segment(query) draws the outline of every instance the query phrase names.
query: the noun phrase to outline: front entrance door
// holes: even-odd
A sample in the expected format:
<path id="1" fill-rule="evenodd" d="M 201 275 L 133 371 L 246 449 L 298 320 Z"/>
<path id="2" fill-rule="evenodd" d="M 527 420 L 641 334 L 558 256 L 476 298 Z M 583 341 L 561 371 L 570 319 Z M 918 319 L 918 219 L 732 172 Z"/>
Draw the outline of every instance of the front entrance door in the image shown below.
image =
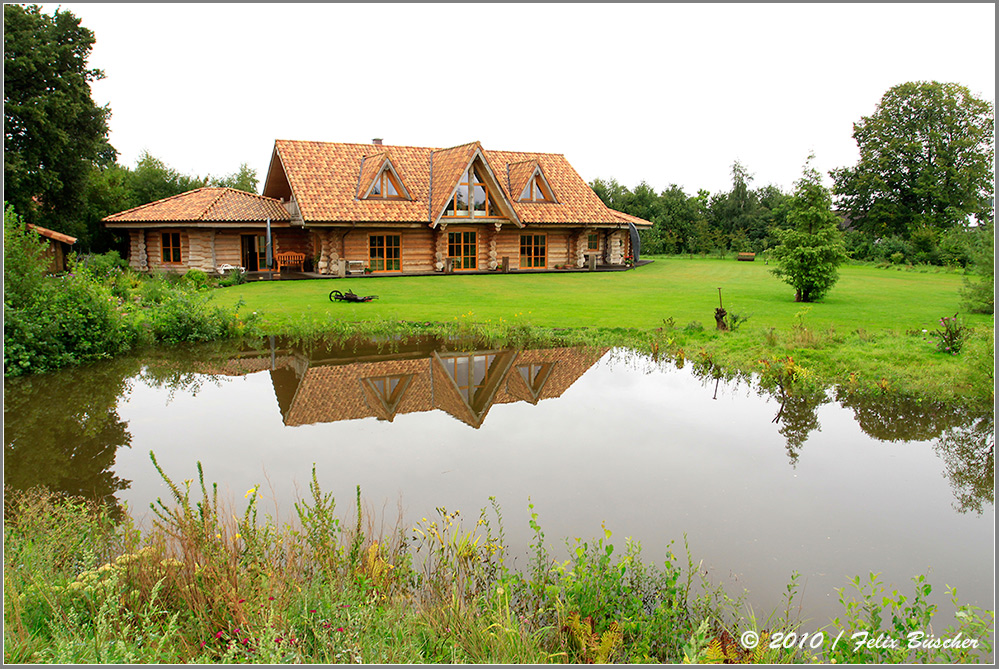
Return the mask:
<path id="1" fill-rule="evenodd" d="M 242 258 L 242 265 L 249 271 L 257 271 L 266 270 L 266 235 L 255 235 L 245 234 L 241 236 Z"/>
<path id="2" fill-rule="evenodd" d="M 454 259 L 454 269 L 457 270 L 477 269 L 477 235 L 476 231 L 456 231 L 448 233 L 448 256 Z"/>

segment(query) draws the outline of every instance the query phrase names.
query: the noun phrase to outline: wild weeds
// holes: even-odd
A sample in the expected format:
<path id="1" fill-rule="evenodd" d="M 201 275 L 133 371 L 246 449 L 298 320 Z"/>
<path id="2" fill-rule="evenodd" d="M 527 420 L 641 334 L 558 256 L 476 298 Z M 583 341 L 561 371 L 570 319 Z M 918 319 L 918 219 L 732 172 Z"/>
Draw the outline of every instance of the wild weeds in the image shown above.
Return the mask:
<path id="1" fill-rule="evenodd" d="M 111 527 L 99 509 L 47 493 L 9 494 L 5 532 L 5 662 L 408 663 L 691 662 L 732 661 L 884 660 L 970 661 L 987 656 L 993 613 L 956 603 L 958 626 L 944 632 L 982 641 L 978 648 L 934 649 L 921 655 L 849 654 L 847 646 L 827 647 L 814 657 L 800 648 L 743 648 L 737 640 L 740 630 L 757 629 L 762 637 L 798 629 L 791 615 L 796 581 L 792 575 L 784 614 L 759 621 L 739 614 L 742 603 L 714 585 L 688 551 L 685 569 L 670 550 L 661 567 L 644 562 L 639 542 L 626 538 L 618 551 L 607 527 L 596 540 L 570 542 L 566 560 L 553 558 L 534 506 L 529 508 L 534 537 L 530 564 L 524 573 L 508 568 L 502 517 L 494 499 L 469 529 L 458 512 L 442 509 L 416 526 L 412 543 L 397 534 L 377 533 L 355 490 L 357 509 L 348 520 L 335 516 L 336 500 L 321 488 L 314 472 L 308 498 L 296 504 L 297 523 L 283 524 L 260 511 L 258 489 L 246 491 L 242 513 L 221 502 L 216 485 L 206 485 L 199 466 L 197 479 L 176 483 L 160 471 L 173 499 L 157 502 L 157 524 L 145 537 L 137 537 L 127 525 Z M 911 601 L 895 593 L 886 596 L 874 580 L 860 603 L 844 602 L 847 617 L 830 631 L 880 630 L 894 635 L 929 629 L 936 609 L 925 602 L 930 588 L 921 578 Z"/>

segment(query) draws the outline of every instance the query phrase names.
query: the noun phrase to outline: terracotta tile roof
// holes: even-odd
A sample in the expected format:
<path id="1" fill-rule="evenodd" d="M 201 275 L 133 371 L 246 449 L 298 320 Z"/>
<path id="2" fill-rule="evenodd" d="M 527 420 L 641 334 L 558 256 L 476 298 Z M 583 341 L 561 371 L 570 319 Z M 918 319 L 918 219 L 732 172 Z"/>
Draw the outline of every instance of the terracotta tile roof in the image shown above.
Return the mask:
<path id="1" fill-rule="evenodd" d="M 636 227 L 642 229 L 651 228 L 653 224 L 649 221 L 615 210 L 609 210 L 614 217 L 625 223 L 630 222 L 634 223 Z"/>
<path id="2" fill-rule="evenodd" d="M 530 160 L 517 163 L 508 164 L 508 174 L 507 189 L 512 199 L 519 199 L 520 195 L 523 191 L 538 165 L 536 160 Z"/>
<path id="3" fill-rule="evenodd" d="M 435 150 L 432 154 L 432 194 L 430 212 L 430 218 L 436 220 L 444 209 L 451 195 L 472 159 L 476 149 L 482 149 L 478 142 L 468 144 L 441 150 Z"/>
<path id="4" fill-rule="evenodd" d="M 27 224 L 28 228 L 47 238 L 51 239 L 71 245 L 76 243 L 77 238 L 55 231 L 32 224 Z"/>
<path id="5" fill-rule="evenodd" d="M 306 223 L 413 222 L 429 223 L 438 217 L 461 175 L 477 149 L 481 151 L 486 164 L 493 174 L 519 222 L 529 224 L 622 224 L 622 220 L 611 212 L 561 154 L 511 152 L 484 150 L 477 141 L 447 149 L 420 147 L 277 140 L 275 144 L 275 155 L 264 190 L 264 195 L 278 195 L 284 181 L 274 174 L 282 168 Z M 412 200 L 390 201 L 358 200 L 356 196 L 364 157 L 388 151 L 394 166 L 402 178 Z M 507 179 L 507 167 L 523 163 L 536 163 L 541 169 L 558 203 L 518 203 L 519 191 L 511 196 L 511 183 Z M 433 191 L 431 195 L 431 154 L 433 154 Z"/>
<path id="6" fill-rule="evenodd" d="M 152 222 L 213 222 L 236 221 L 264 221 L 269 218 L 273 221 L 290 221 L 290 214 L 278 200 L 226 187 L 204 187 L 153 202 L 105 217 L 103 221 L 107 223 Z"/>
<path id="7" fill-rule="evenodd" d="M 373 181 L 378 175 L 388 156 L 387 152 L 382 152 L 371 156 L 367 156 L 362 159 L 362 163 L 356 197 L 362 198 L 371 186 Z"/>

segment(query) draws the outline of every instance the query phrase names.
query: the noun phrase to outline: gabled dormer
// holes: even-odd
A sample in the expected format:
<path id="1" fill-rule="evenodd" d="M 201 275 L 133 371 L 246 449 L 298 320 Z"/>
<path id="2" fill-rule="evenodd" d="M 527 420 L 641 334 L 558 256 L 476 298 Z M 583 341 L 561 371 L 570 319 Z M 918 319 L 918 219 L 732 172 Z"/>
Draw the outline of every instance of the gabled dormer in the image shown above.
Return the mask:
<path id="1" fill-rule="evenodd" d="M 523 203 L 556 203 L 557 201 L 540 165 L 536 160 L 530 160 L 507 165 L 509 190 L 511 195 L 518 194 L 517 201 Z"/>
<path id="2" fill-rule="evenodd" d="M 369 200 L 408 200 L 412 199 L 399 172 L 386 151 L 372 156 L 365 157 L 362 161 L 358 184 L 358 199 Z"/>
<path id="3" fill-rule="evenodd" d="M 413 374 L 404 374 L 375 377 L 362 378 L 361 381 L 369 406 L 384 419 L 392 421 L 407 390 L 413 378 Z"/>
<path id="4" fill-rule="evenodd" d="M 478 219 L 499 221 L 510 220 L 519 227 L 523 227 L 486 158 L 479 143 L 475 143 L 433 152 L 431 156 L 431 228 L 443 221 Z"/>

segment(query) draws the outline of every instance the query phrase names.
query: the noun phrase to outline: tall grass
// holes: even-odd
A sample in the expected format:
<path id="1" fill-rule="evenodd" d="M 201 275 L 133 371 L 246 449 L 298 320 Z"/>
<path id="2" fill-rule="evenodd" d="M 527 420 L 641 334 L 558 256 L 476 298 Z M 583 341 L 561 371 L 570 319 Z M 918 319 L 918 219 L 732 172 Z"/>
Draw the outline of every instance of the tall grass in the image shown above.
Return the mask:
<path id="1" fill-rule="evenodd" d="M 503 515 L 494 500 L 467 524 L 458 512 L 441 509 L 413 527 L 385 531 L 362 506 L 359 488 L 346 514 L 338 514 L 336 500 L 312 479 L 308 495 L 296 504 L 294 518 L 285 521 L 261 512 L 259 490 L 248 489 L 242 510 L 221 501 L 214 485 L 206 485 L 199 466 L 196 478 L 177 483 L 163 476 L 170 498 L 156 502 L 157 522 L 142 536 L 132 528 L 127 512 L 117 525 L 102 508 L 39 490 L 6 493 L 4 662 L 444 663 L 681 662 L 738 661 L 770 662 L 843 661 L 975 661 L 989 658 L 992 612 L 958 606 L 957 626 L 939 633 L 973 639 L 978 647 L 897 653 L 845 653 L 843 647 L 770 643 L 802 632 L 792 604 L 798 587 L 792 574 L 785 609 L 760 618 L 743 613 L 742 603 L 711 584 L 688 551 L 684 561 L 670 551 L 661 566 L 644 562 L 638 541 L 617 543 L 607 527 L 593 540 L 569 542 L 569 559 L 556 561 L 533 508 L 529 509 L 534 536 L 531 561 L 524 571 L 511 569 L 504 544 Z M 825 630 L 825 640 L 866 630 L 898 635 L 930 626 L 936 611 L 924 601 L 930 587 L 919 577 L 916 597 L 885 596 L 877 580 L 864 589 L 856 579 L 860 602 L 843 596 L 845 617 Z M 756 631 L 765 642 L 756 648 L 742 645 L 742 631 Z"/>

